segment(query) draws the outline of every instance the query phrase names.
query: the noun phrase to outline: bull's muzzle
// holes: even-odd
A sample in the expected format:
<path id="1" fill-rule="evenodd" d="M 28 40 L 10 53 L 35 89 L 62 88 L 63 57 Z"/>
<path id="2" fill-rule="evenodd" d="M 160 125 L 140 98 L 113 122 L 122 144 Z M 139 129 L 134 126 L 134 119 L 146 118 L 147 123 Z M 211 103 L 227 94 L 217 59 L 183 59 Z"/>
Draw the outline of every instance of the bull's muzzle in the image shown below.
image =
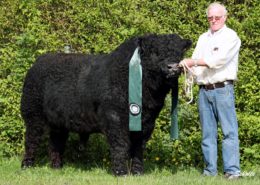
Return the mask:
<path id="1" fill-rule="evenodd" d="M 172 63 L 174 64 L 169 64 L 167 65 L 168 69 L 168 73 L 167 78 L 174 77 L 178 75 L 180 75 L 183 70 L 183 68 L 177 63 Z"/>

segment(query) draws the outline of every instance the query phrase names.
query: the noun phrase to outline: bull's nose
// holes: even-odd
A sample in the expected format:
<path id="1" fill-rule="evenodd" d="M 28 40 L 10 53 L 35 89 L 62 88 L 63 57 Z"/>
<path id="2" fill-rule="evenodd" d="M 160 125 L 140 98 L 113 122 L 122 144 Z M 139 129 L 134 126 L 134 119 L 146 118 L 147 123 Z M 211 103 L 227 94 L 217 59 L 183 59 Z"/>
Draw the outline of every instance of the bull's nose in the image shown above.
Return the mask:
<path id="1" fill-rule="evenodd" d="M 174 63 L 172 64 L 168 64 L 167 66 L 170 71 L 175 71 L 179 70 L 180 67 L 178 63 Z"/>
<path id="2" fill-rule="evenodd" d="M 178 63 L 171 63 L 173 64 L 169 64 L 167 65 L 168 69 L 168 73 L 167 78 L 169 78 L 180 74 L 182 70 Z"/>

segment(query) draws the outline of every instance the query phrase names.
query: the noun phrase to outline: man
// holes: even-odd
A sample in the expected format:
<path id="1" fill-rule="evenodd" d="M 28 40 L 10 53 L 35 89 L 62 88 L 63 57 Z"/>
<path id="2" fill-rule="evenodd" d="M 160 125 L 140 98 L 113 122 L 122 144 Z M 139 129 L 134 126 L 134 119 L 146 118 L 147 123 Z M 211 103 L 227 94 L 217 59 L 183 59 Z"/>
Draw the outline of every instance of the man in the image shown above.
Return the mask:
<path id="1" fill-rule="evenodd" d="M 234 83 L 237 79 L 238 62 L 238 58 L 241 42 L 235 31 L 227 27 L 225 24 L 227 17 L 227 10 L 221 3 L 211 3 L 207 9 L 207 17 L 209 24 L 209 30 L 200 36 L 191 59 L 185 59 L 180 63 L 184 63 L 189 67 L 191 67 L 196 77 L 196 81 L 200 88 L 199 93 L 199 111 L 202 130 L 202 149 L 206 166 L 202 174 L 208 176 L 213 176 L 217 175 L 217 125 L 220 123 L 223 135 L 222 146 L 222 152 L 225 177 L 228 179 L 238 179 L 240 172 L 239 147 L 238 130 L 238 125 L 236 115 L 234 99 Z"/>

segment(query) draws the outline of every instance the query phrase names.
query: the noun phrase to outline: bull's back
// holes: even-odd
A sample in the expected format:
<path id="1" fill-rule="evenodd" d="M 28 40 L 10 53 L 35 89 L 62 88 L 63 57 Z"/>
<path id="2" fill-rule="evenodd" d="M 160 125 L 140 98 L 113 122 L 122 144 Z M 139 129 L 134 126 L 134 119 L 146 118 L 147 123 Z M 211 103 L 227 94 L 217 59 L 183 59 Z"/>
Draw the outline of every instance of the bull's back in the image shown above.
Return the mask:
<path id="1" fill-rule="evenodd" d="M 40 116 L 44 117 L 48 120 L 54 120 L 58 117 L 61 117 L 61 119 L 65 119 L 63 115 L 67 114 L 74 109 L 73 104 L 78 100 L 74 98 L 77 97 L 77 89 L 76 89 L 80 73 L 83 68 L 87 68 L 89 64 L 87 60 L 87 56 L 83 55 L 75 54 L 46 54 L 41 56 L 40 56 L 29 70 L 25 78 L 21 102 L 21 113 L 24 118 L 35 116 Z"/>

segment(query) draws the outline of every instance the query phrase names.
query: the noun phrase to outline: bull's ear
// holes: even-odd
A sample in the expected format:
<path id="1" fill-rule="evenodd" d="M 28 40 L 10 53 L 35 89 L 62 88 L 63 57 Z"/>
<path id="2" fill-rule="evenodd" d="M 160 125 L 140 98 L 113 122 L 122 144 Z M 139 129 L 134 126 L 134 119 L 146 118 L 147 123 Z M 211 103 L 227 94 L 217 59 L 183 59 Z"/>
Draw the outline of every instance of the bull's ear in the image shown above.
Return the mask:
<path id="1" fill-rule="evenodd" d="M 140 54 L 144 52 L 144 38 L 142 37 L 138 37 L 137 40 L 137 47 L 139 47 L 139 50 Z"/>
<path id="2" fill-rule="evenodd" d="M 143 51 L 144 49 L 144 38 L 142 37 L 138 37 L 137 42 L 137 47 L 139 47 L 140 51 Z"/>

